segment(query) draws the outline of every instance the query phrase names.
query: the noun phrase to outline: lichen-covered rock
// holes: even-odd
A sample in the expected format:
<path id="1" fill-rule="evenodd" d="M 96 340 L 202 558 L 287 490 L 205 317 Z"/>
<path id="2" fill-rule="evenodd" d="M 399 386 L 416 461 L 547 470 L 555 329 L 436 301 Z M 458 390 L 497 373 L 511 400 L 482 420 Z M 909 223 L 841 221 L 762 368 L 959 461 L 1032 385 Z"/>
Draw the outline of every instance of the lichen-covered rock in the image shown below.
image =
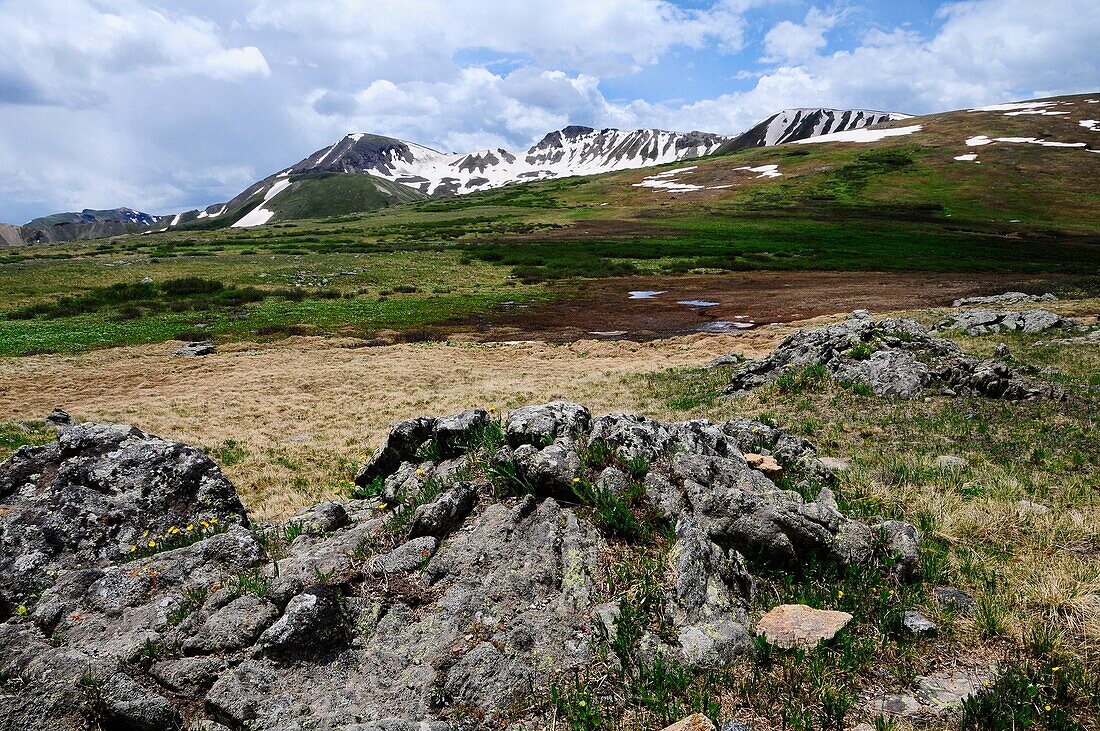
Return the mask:
<path id="1" fill-rule="evenodd" d="M 965 353 L 954 341 L 934 336 L 916 321 L 900 318 L 873 319 L 861 317 L 825 326 L 797 331 L 789 336 L 768 356 L 735 366 L 726 394 L 741 395 L 778 379 L 792 368 L 821 367 L 838 382 L 863 386 L 879 396 L 912 399 L 930 391 L 951 395 L 978 396 L 1016 400 L 1038 396 L 1062 399 L 1064 392 L 1058 385 L 1033 381 L 1021 370 L 1012 368 L 1002 361 L 983 361 Z"/>
<path id="2" fill-rule="evenodd" d="M 559 403 L 527 409 L 498 423 L 481 410 L 401 422 L 359 474 L 384 490 L 378 499 L 323 503 L 290 518 L 301 530 L 265 525 L 254 534 L 240 519 L 190 545 L 138 558 L 106 550 L 84 566 L 60 564 L 36 602 L 0 623 L 0 667 L 19 685 L 20 693 L 0 693 L 0 731 L 38 730 L 38 709 L 53 708 L 74 729 L 87 717 L 89 696 L 116 726 L 173 728 L 181 717 L 196 727 L 272 731 L 302 728 L 475 731 L 488 725 L 547 727 L 543 700 L 550 684 L 614 655 L 605 646 L 625 627 L 642 628 L 632 651 L 639 660 L 691 667 L 728 667 L 752 647 L 748 613 L 755 585 L 750 566 L 819 560 L 871 566 L 880 558 L 904 576 L 917 564 L 917 531 L 904 523 L 867 524 L 844 517 L 829 486 L 835 480 L 809 443 L 775 427 L 751 421 L 667 423 L 622 413 L 593 419 L 583 406 Z M 186 481 L 151 456 L 135 453 L 115 473 L 154 496 Z M 167 510 L 190 515 L 206 492 L 181 489 Z M 637 606 L 639 585 L 623 580 L 636 571 L 646 571 L 647 606 Z M 124 510 L 105 530 L 126 537 L 131 514 Z M 21 480 L 54 484 L 55 473 L 41 479 L 4 466 Z M 62 440 L 83 426 L 62 428 Z M 11 493 L 28 500 L 29 488 Z"/>
<path id="3" fill-rule="evenodd" d="M 262 654 L 272 656 L 297 656 L 313 654 L 323 651 L 341 639 L 347 633 L 337 595 L 331 587 L 318 585 L 310 588 L 290 600 L 282 616 L 259 636 L 257 647 Z"/>
<path id="4" fill-rule="evenodd" d="M 1041 295 L 1030 295 L 1022 292 L 1014 291 L 992 296 L 980 296 L 958 299 L 953 302 L 953 307 L 966 307 L 976 305 L 1005 305 L 1029 302 L 1045 302 L 1056 301 L 1057 297 L 1049 292 Z"/>
<path id="5" fill-rule="evenodd" d="M 938 331 L 961 331 L 970 336 L 976 336 L 1008 332 L 1037 333 L 1056 328 L 1068 328 L 1080 326 L 1077 321 L 1046 310 L 1002 311 L 979 309 L 971 309 L 954 313 L 935 324 Z"/>
<path id="6" fill-rule="evenodd" d="M 199 449 L 151 436 L 131 426 L 85 424 L 63 428 L 56 443 L 38 447 L 23 447 L 0 466 L 0 581 L 1 605 L 21 604 L 42 591 L 61 570 L 101 566 L 128 553 L 130 546 L 140 542 L 144 531 L 159 533 L 210 518 L 247 524 L 246 513 L 233 487 L 213 461 Z"/>
<path id="7" fill-rule="evenodd" d="M 545 446 L 561 438 L 574 438 L 589 431 L 592 416 L 586 408 L 577 404 L 559 401 L 543 405 L 520 408 L 509 413 L 504 428 L 510 446 L 516 447 L 527 444 L 539 447 Z"/>

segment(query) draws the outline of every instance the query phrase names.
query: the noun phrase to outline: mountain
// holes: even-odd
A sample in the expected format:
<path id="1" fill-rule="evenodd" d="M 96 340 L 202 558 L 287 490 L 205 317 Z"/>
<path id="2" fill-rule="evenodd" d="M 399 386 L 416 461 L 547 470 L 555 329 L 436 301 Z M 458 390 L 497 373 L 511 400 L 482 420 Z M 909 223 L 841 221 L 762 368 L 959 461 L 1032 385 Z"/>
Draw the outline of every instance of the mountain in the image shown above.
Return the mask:
<path id="1" fill-rule="evenodd" d="M 98 210 L 86 209 L 80 212 L 59 213 L 35 219 L 24 225 L 23 229 L 32 229 L 47 230 L 55 226 L 66 224 L 84 225 L 98 223 L 119 223 L 145 227 L 151 227 L 166 217 L 157 216 L 127 208 L 118 208 L 107 210 Z"/>
<path id="2" fill-rule="evenodd" d="M 846 110 L 819 108 L 797 108 L 780 111 L 744 133 L 722 144 L 717 153 L 721 154 L 749 148 L 777 145 L 834 133 L 870 127 L 892 121 L 897 121 L 910 118 L 908 115 L 867 110 Z"/>
<path id="3" fill-rule="evenodd" d="M 143 231 L 172 220 L 172 216 L 158 216 L 126 208 L 103 210 L 86 209 L 80 212 L 65 212 L 37 218 L 22 226 L 0 224 L 0 241 L 2 245 L 41 244 L 87 240 Z"/>
<path id="4" fill-rule="evenodd" d="M 906 116 L 866 110 L 794 109 L 781 111 L 737 137 L 695 131 L 684 133 L 653 129 L 625 130 L 570 126 L 549 133 L 526 151 L 514 152 L 501 148 L 465 153 L 445 153 L 409 141 L 365 133 L 350 134 L 281 171 L 250 186 L 228 202 L 172 216 L 155 216 L 126 208 L 55 214 L 30 221 L 18 234 L 6 230 L 3 241 L 9 245 L 19 238 L 31 244 L 80 240 L 140 231 L 152 232 L 158 228 L 196 230 L 227 227 L 250 227 L 280 221 L 360 213 L 421 199 L 470 193 L 522 182 L 596 174 L 665 164 L 748 148 L 786 143 L 837 132 L 865 128 Z"/>

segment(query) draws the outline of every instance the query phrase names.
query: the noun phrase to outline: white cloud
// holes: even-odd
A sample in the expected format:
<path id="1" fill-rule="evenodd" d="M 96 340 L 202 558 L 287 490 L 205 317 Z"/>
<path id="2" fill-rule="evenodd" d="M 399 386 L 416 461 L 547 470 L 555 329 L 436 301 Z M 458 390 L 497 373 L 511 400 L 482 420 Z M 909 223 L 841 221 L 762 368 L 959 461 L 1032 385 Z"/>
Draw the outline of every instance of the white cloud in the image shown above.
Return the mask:
<path id="1" fill-rule="evenodd" d="M 673 45 L 700 48 L 714 43 L 727 52 L 742 47 L 744 24 L 735 4 L 720 2 L 704 10 L 683 9 L 665 0 L 557 0 L 553 4 L 491 0 L 301 0 L 259 0 L 247 19 L 254 26 L 288 33 L 322 53 L 333 52 L 357 70 L 376 70 L 399 59 L 444 62 L 461 49 L 482 49 L 527 56 L 542 68 L 569 68 L 588 73 L 624 73 L 656 60 Z"/>
<path id="2" fill-rule="evenodd" d="M 825 33 L 837 23 L 838 15 L 828 14 L 815 7 L 811 7 L 801 25 L 790 21 L 783 21 L 774 26 L 765 36 L 764 43 L 767 61 L 800 62 L 810 59 L 826 46 Z"/>
<path id="3" fill-rule="evenodd" d="M 194 74 L 221 81 L 238 81 L 271 74 L 265 59 L 258 47 L 226 47 L 214 22 L 186 14 L 150 8 L 132 0 L 51 0 L 47 3 L 0 2 L 0 27 L 4 28 L 5 53 L 0 58 L 0 103 L 39 103 L 82 108 L 107 103 L 113 85 L 135 81 L 161 81 Z"/>

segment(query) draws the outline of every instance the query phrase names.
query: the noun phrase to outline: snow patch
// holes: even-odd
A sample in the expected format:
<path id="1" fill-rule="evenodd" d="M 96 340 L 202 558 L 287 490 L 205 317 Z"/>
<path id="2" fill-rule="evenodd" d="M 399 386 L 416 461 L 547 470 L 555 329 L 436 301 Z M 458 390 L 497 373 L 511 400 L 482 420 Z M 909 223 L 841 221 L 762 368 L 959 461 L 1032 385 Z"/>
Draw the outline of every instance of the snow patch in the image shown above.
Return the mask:
<path id="1" fill-rule="evenodd" d="M 1077 148 L 1086 147 L 1086 143 L 1072 143 L 1049 141 L 1041 139 L 1029 137 L 1002 137 L 990 139 L 987 135 L 979 135 L 979 136 L 968 138 L 965 143 L 971 147 L 988 145 L 997 142 L 1019 144 L 1035 144 L 1047 147 L 1072 148 Z"/>
<path id="2" fill-rule="evenodd" d="M 179 222 L 183 214 L 176 214 L 171 222 L 169 223 L 168 228 L 175 227 Z"/>
<path id="3" fill-rule="evenodd" d="M 880 141 L 885 138 L 908 135 L 922 130 L 922 125 L 911 125 L 911 126 L 889 129 L 859 129 L 824 135 L 796 141 L 791 144 L 812 144 L 834 142 L 843 142 L 864 143 Z"/>
<path id="4" fill-rule="evenodd" d="M 292 184 L 289 179 L 282 178 L 276 181 L 267 192 L 263 200 L 258 206 L 232 225 L 234 228 L 253 227 L 266 224 L 275 215 L 275 211 L 269 210 L 264 207 L 267 203 Z"/>
<path id="5" fill-rule="evenodd" d="M 977 156 L 979 155 L 972 153 L 968 154 L 965 154 L 954 157 L 954 160 L 959 161 L 969 162 L 973 162 L 978 163 Z"/>
<path id="6" fill-rule="evenodd" d="M 1100 120 L 1082 120 L 1079 124 L 1087 129 L 1091 131 L 1095 131 L 1100 132 Z"/>
<path id="7" fill-rule="evenodd" d="M 1002 111 L 1007 112 L 1019 110 L 1038 109 L 1046 107 L 1054 106 L 1056 102 L 1022 102 L 1018 103 L 996 104 L 968 110 L 971 112 L 995 112 Z"/>
<path id="8" fill-rule="evenodd" d="M 1060 111 L 1052 111 L 1040 109 L 1027 109 L 1013 112 L 1009 112 L 1004 115 L 1010 117 L 1014 116 L 1029 115 L 1053 116 L 1066 115 L 1070 112 Z"/>

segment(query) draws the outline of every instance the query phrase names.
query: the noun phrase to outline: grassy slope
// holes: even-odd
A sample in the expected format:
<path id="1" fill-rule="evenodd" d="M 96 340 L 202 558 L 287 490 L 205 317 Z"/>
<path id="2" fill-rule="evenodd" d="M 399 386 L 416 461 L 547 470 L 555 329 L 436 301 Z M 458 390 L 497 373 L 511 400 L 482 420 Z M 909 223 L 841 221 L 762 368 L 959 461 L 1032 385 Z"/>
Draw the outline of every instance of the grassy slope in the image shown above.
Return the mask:
<path id="1" fill-rule="evenodd" d="M 292 188 L 271 201 L 271 207 L 276 213 L 275 222 L 336 216 L 376 210 L 395 205 L 423 200 L 426 196 L 406 186 L 370 176 L 336 175 L 321 175 L 301 177 Z"/>
<path id="2" fill-rule="evenodd" d="M 323 214 L 328 217 L 243 230 L 223 228 L 236 214 L 158 235 L 123 237 L 65 248 L 23 249 L 0 258 L 0 300 L 12 307 L 113 282 L 192 275 L 257 286 L 296 284 L 352 297 L 381 297 L 387 289 L 417 287 L 401 296 L 419 300 L 449 294 L 459 313 L 484 307 L 485 288 L 555 279 L 647 273 L 774 269 L 1062 272 L 1087 276 L 1100 270 L 1100 194 L 1090 182 L 1100 178 L 1100 155 L 1080 149 L 1006 143 L 968 149 L 963 141 L 974 135 L 1036 137 L 1075 143 L 1095 134 L 1077 123 L 1097 110 L 1072 96 L 1069 116 L 1057 117 L 962 111 L 925 117 L 898 124 L 923 124 L 922 132 L 869 144 L 832 143 L 761 148 L 698 161 L 678 181 L 722 188 L 680 194 L 634 186 L 658 168 L 513 186 L 473 195 L 395 205 L 367 214 L 343 212 L 377 202 L 379 181 L 360 177 L 306 178 L 277 199 L 282 216 Z M 124 328 L 114 327 L 110 315 L 68 323 L 82 333 L 66 349 L 162 339 L 182 323 L 132 321 Z M 331 332 L 371 332 L 376 324 L 361 322 L 363 305 L 345 299 L 320 329 Z M 63 321 L 0 324 L 4 337 L 25 344 L 6 348 L 9 353 L 27 352 L 41 331 L 64 331 Z M 416 327 L 446 319 L 442 303 L 418 304 L 428 319 L 380 318 L 378 327 Z M 260 316 L 264 327 L 297 325 L 312 314 L 295 310 Z M 767 180 L 739 168 L 776 163 L 783 177 Z M 182 319 L 220 322 L 231 313 L 212 312 Z M 981 164 L 954 161 L 963 152 L 978 152 Z M 214 333 L 237 338 L 250 329 L 224 327 Z M 52 335 L 36 347 L 52 349 Z M 345 271 L 375 271 L 374 277 Z M 514 299 L 505 288 L 498 299 Z"/>

